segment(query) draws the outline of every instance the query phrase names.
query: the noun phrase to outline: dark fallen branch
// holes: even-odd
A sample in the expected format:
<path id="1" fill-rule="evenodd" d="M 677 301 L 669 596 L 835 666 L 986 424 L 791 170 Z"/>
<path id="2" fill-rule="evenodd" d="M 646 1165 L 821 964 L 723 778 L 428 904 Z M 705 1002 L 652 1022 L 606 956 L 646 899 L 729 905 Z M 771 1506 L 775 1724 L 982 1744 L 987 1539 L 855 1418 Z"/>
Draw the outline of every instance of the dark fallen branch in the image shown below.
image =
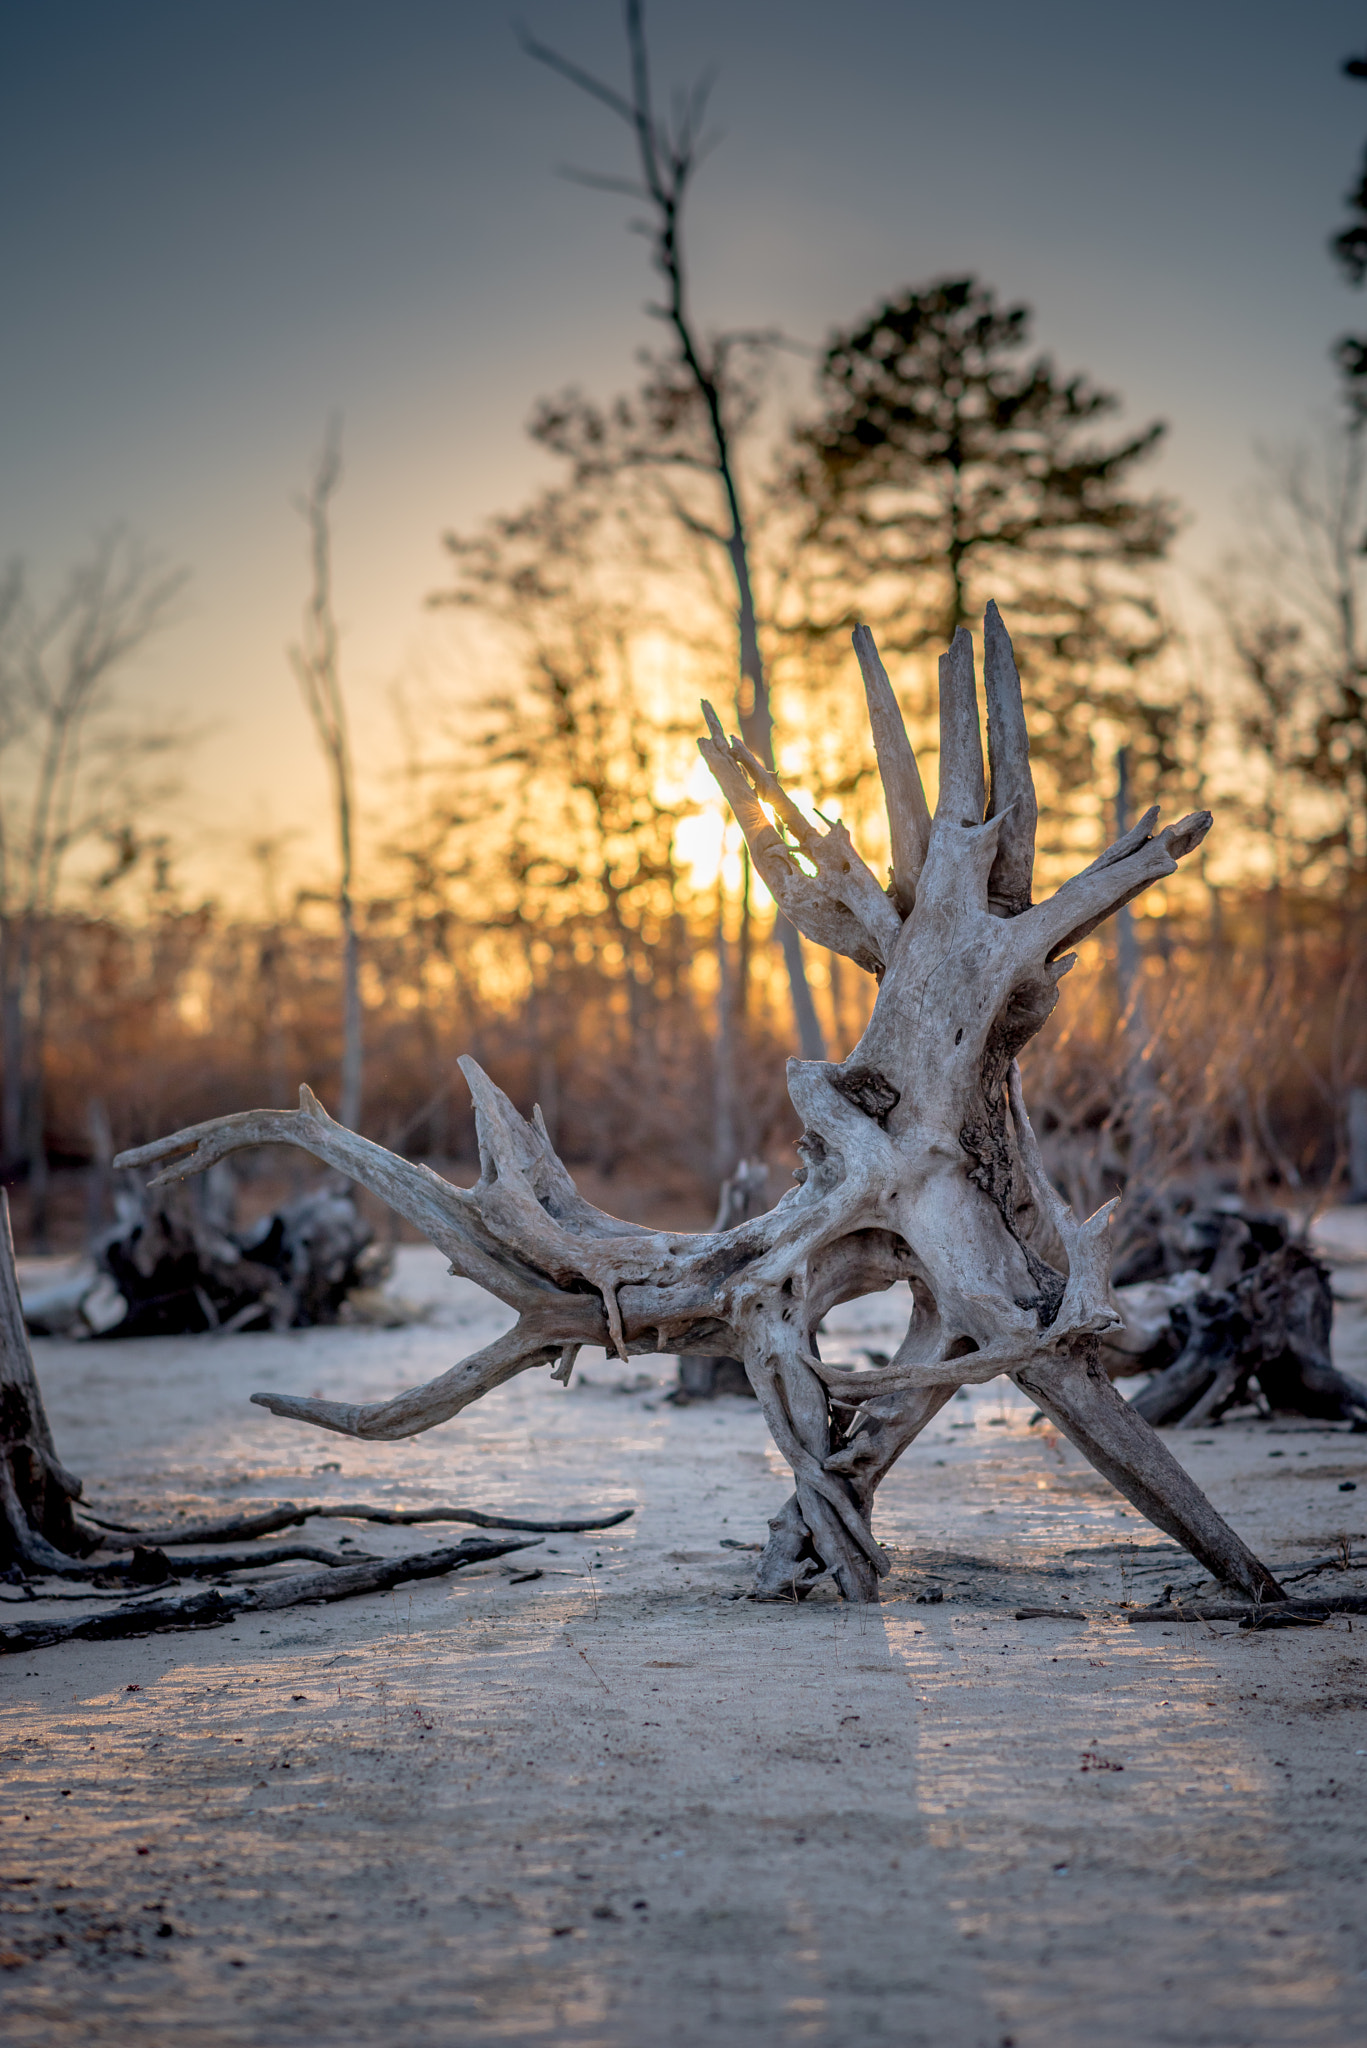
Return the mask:
<path id="1" fill-rule="evenodd" d="M 206 1577 L 227 1573 L 259 1569 L 294 1560 L 310 1561 L 335 1570 L 385 1560 L 364 1552 L 349 1554 L 316 1544 L 286 1543 L 253 1549 L 189 1556 L 166 1556 L 164 1550 L 158 1553 L 170 1578 Z"/>
<path id="2" fill-rule="evenodd" d="M 1257 1606 L 1226 1601 L 1184 1601 L 1127 1612 L 1123 1618 L 1130 1624 L 1236 1620 L 1249 1627 L 1270 1625 L 1260 1617 L 1281 1615 L 1290 1618 L 1325 1618 L 1336 1613 L 1352 1614 L 1367 1613 L 1367 1594 L 1342 1594 L 1313 1599 L 1262 1603 Z"/>
<path id="3" fill-rule="evenodd" d="M 574 1518 L 550 1521 L 500 1516 L 479 1511 L 444 1507 L 401 1511 L 352 1504 L 320 1507 L 309 1511 L 320 1517 L 363 1520 L 382 1524 L 407 1526 L 446 1521 L 469 1524 L 483 1528 L 549 1533 L 585 1533 L 617 1526 L 636 1512 L 630 1507 L 604 1517 Z"/>
<path id="4" fill-rule="evenodd" d="M 227 1589 L 210 1588 L 179 1600 L 142 1600 L 67 1621 L 58 1619 L 0 1624 L 0 1656 L 33 1650 L 71 1640 L 100 1640 L 124 1638 L 168 1630 L 219 1626 L 233 1619 L 252 1604 L 253 1588 Z"/>
<path id="5" fill-rule="evenodd" d="M 60 1591 L 46 1588 L 40 1592 L 29 1582 L 25 1581 L 15 1590 L 0 1590 L 0 1604 L 32 1605 L 40 1601 L 71 1602 L 84 1602 L 132 1598 L 139 1593 L 148 1594 L 156 1589 L 150 1585 L 139 1588 L 128 1580 L 116 1588 L 107 1588 L 83 1583 L 79 1591 Z"/>
<path id="6" fill-rule="evenodd" d="M 1282 1583 L 1292 1583 L 1308 1577 L 1319 1575 L 1326 1571 L 1336 1571 L 1359 1570 L 1363 1568 L 1362 1560 L 1355 1562 L 1350 1551 L 1346 1550 L 1333 1555 L 1307 1561 L 1300 1567 L 1279 1574 Z"/>
<path id="7" fill-rule="evenodd" d="M 352 1519 L 394 1526 L 414 1526 L 425 1523 L 453 1522 L 477 1527 L 536 1533 L 586 1533 L 615 1527 L 635 1514 L 631 1507 L 602 1516 L 548 1520 L 501 1516 L 481 1511 L 446 1506 L 408 1510 L 395 1510 L 362 1504 L 284 1504 L 254 1515 L 228 1518 L 224 1520 L 145 1530 L 86 1514 L 84 1518 L 100 1529 L 126 1535 L 141 1545 L 168 1548 L 191 1544 L 245 1541 L 303 1523 L 310 1518 Z"/>
<path id="8" fill-rule="evenodd" d="M 1297 1606 L 1293 1609 L 1277 1607 L 1260 1608 L 1243 1619 L 1239 1625 L 1242 1631 L 1264 1631 L 1299 1626 L 1322 1626 L 1330 1617 L 1329 1609 Z"/>
<path id="9" fill-rule="evenodd" d="M 272 1611 L 303 1604 L 329 1602 L 387 1589 L 406 1581 L 445 1575 L 466 1566 L 534 1545 L 535 1540 L 467 1538 L 455 1546 L 383 1561 L 373 1561 L 246 1586 L 207 1589 L 178 1599 L 140 1600 L 71 1620 L 41 1620 L 0 1624 L 0 1656 L 72 1640 L 109 1640 L 163 1631 L 222 1626 L 245 1613 Z"/>
<path id="10" fill-rule="evenodd" d="M 80 1511 L 84 1520 L 94 1525 L 91 1535 L 98 1531 L 108 1531 L 128 1536 L 139 1543 L 163 1547 L 196 1542 L 222 1542 L 245 1541 L 303 1523 L 313 1510 L 291 1503 L 283 1503 L 275 1508 L 253 1515 L 231 1517 L 218 1521 L 147 1530 L 96 1516 L 83 1506 Z"/>
<path id="11" fill-rule="evenodd" d="M 368 1552 L 348 1554 L 310 1543 L 289 1543 L 258 1549 L 214 1553 L 192 1557 L 168 1557 L 162 1547 L 138 1543 L 128 1555 L 121 1546 L 118 1553 L 77 1562 L 65 1560 L 50 1573 L 68 1581 L 88 1582 L 96 1586 L 160 1586 L 179 1578 L 210 1577 L 301 1559 L 335 1567 L 370 1561 Z M 38 1568 L 30 1576 L 41 1577 L 46 1574 Z"/>

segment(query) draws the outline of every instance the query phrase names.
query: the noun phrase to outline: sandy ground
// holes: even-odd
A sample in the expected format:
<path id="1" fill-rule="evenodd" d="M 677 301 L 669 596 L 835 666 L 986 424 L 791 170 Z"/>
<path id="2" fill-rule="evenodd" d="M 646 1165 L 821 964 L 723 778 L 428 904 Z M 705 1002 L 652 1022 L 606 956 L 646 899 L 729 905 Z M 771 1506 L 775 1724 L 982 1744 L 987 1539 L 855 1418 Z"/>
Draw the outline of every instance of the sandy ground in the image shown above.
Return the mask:
<path id="1" fill-rule="evenodd" d="M 758 1606 L 745 1597 L 753 1543 L 789 1488 L 753 1404 L 670 1407 L 667 1360 L 647 1374 L 586 1355 L 571 1391 L 524 1375 L 442 1430 L 398 1446 L 363 1445 L 278 1421 L 244 1399 L 257 1386 L 375 1399 L 433 1374 L 508 1320 L 498 1306 L 419 1249 L 403 1252 L 398 1290 L 441 1302 L 419 1327 L 35 1350 L 60 1450 L 98 1511 L 153 1516 L 309 1497 L 551 1513 L 633 1504 L 634 1520 L 598 1539 L 554 1537 L 510 1561 L 333 1607 L 291 1610 L 215 1632 L 56 1648 L 0 1663 L 0 2029 L 14 2047 L 426 2044 L 948 2044 L 948 2048 L 1354 2043 L 1367 2036 L 1367 1620 L 1256 1635 L 1225 1625 L 1129 1627 L 1118 1603 L 1201 1588 L 1202 1572 L 1138 1517 L 1008 1389 L 990 1385 L 953 1401 L 883 1487 L 879 1530 L 897 1561 L 880 1608 Z M 1239 1530 L 1279 1569 L 1367 1545 L 1367 1438 L 1305 1425 L 1238 1424 L 1168 1439 Z M 1341 1363 L 1367 1371 L 1367 1217 L 1336 1217 Z M 885 1340 L 891 1296 L 831 1318 L 849 1347 Z M 360 1550 L 415 1548 L 412 1534 L 332 1522 Z M 1015 1621 L 1019 1605 L 1074 1608 L 1080 1621 Z M 1367 1584 L 1323 1573 L 1296 1590 Z"/>

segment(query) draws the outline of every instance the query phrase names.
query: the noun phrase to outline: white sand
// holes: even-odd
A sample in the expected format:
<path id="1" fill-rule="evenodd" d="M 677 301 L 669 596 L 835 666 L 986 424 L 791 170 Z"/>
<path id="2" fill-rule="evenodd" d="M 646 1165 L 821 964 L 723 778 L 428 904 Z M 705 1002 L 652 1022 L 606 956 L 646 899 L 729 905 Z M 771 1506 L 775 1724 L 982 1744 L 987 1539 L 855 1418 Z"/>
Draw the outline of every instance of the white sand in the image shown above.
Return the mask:
<path id="1" fill-rule="evenodd" d="M 544 1514 L 634 1504 L 634 1520 L 599 1538 L 554 1538 L 508 1562 L 544 1575 L 516 1586 L 503 1564 L 328 1608 L 292 1610 L 215 1632 L 51 1649 L 0 1663 L 6 1782 L 0 1801 L 0 2023 L 6 2043 L 196 2048 L 450 2044 L 949 2044 L 949 2048 L 1360 2043 L 1367 2011 L 1367 1619 L 1263 1635 L 1226 1626 L 1127 1628 L 1105 1603 L 1201 1588 L 1203 1576 L 999 1385 L 954 1402 L 884 1485 L 877 1527 L 898 1561 L 879 1609 L 758 1607 L 744 1597 L 752 1558 L 720 1541 L 756 1541 L 789 1488 L 755 1408 L 737 1400 L 679 1411 L 658 1400 L 668 1362 L 644 1375 L 587 1355 L 572 1391 L 524 1375 L 439 1432 L 395 1446 L 364 1445 L 279 1422 L 244 1399 L 255 1386 L 377 1398 L 438 1371 L 507 1320 L 500 1308 L 419 1250 L 403 1253 L 398 1291 L 440 1296 L 440 1320 L 414 1329 L 35 1348 L 60 1451 L 98 1511 L 162 1518 L 286 1498 L 460 1504 Z M 1168 1439 L 1230 1519 L 1276 1568 L 1367 1541 L 1367 1438 L 1302 1426 L 1237 1425 Z M 315 1522 L 316 1536 L 389 1552 L 461 1534 Z M 1367 1212 L 1341 1212 L 1340 1293 L 1362 1293 Z M 879 1343 L 886 1301 L 834 1316 L 847 1343 Z M 1360 1309 L 1344 1302 L 1342 1364 L 1362 1372 Z M 1086 1624 L 1014 1620 L 1015 1606 L 1065 1604 Z M 1324 1575 L 1296 1590 L 1367 1585 Z"/>

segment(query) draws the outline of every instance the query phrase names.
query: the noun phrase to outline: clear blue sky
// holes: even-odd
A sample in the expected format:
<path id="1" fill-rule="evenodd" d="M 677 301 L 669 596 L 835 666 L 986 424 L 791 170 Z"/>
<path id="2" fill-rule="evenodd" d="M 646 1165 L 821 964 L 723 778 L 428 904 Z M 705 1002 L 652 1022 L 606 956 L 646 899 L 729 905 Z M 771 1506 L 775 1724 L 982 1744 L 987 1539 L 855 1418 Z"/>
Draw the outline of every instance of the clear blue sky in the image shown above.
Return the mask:
<path id="1" fill-rule="evenodd" d="M 623 74 L 616 0 L 11 0 L 1 16 L 0 151 L 4 160 L 0 546 L 53 577 L 99 526 L 120 518 L 195 572 L 191 609 L 144 668 L 147 693 L 215 729 L 197 755 L 197 814 L 228 848 L 239 825 L 314 816 L 323 786 L 281 650 L 295 628 L 305 571 L 291 504 L 334 406 L 346 414 L 348 474 L 337 526 L 349 682 L 362 731 L 380 744 L 384 689 L 422 642 L 421 599 L 442 577 L 439 531 L 517 502 L 544 471 L 522 428 L 535 396 L 574 381 L 605 395 L 629 380 L 648 286 L 643 245 L 624 231 L 625 204 L 557 180 L 560 163 L 623 168 L 625 141 L 606 116 L 518 53 L 514 16 L 596 69 Z M 1186 555 L 1208 560 L 1226 544 L 1254 442 L 1301 435 L 1333 397 L 1326 349 L 1367 307 L 1339 282 L 1325 251 L 1367 134 L 1367 86 L 1340 77 L 1341 58 L 1367 46 L 1367 10 L 1335 1 L 1157 0 L 1125 9 L 1082 0 L 842 0 L 656 0 L 649 18 L 661 80 L 720 66 L 714 109 L 726 139 L 700 177 L 690 231 L 699 315 L 720 325 L 775 324 L 811 341 L 905 282 L 970 270 L 1036 307 L 1039 342 L 1125 395 L 1132 420 L 1167 419 L 1171 441 L 1154 474 L 1192 513 Z"/>

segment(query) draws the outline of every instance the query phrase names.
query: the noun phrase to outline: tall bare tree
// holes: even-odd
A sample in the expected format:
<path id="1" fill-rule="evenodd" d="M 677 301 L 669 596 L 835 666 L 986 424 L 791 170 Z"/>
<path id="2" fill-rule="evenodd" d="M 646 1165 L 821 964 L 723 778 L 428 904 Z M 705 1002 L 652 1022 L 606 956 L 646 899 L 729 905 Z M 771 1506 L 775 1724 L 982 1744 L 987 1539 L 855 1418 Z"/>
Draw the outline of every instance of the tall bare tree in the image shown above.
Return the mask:
<path id="1" fill-rule="evenodd" d="M 58 598 L 46 609 L 35 603 L 23 565 L 12 565 L 0 586 L 0 1049 L 4 1070 L 0 1099 L 0 1127 L 5 1173 L 29 1175 L 31 1228 L 40 1243 L 45 1238 L 47 1192 L 45 1038 L 50 989 L 52 925 L 72 857 L 78 848 L 103 838 L 113 844 L 120 872 L 137 860 L 145 843 L 139 823 L 153 794 L 145 768 L 174 743 L 170 731 L 122 723 L 115 714 L 114 680 L 155 632 L 168 622 L 187 573 L 165 566 L 122 531 L 113 530 L 72 570 Z"/>
<path id="2" fill-rule="evenodd" d="M 1258 508 L 1242 558 L 1231 565 L 1221 601 L 1243 685 L 1239 737 L 1243 751 L 1245 816 L 1266 845 L 1274 894 L 1295 875 L 1301 887 L 1330 885 L 1346 912 L 1361 910 L 1367 891 L 1367 562 L 1363 544 L 1367 529 L 1367 420 L 1350 419 L 1343 430 L 1331 426 L 1319 447 L 1297 447 L 1263 457 Z"/>
<path id="3" fill-rule="evenodd" d="M 289 649 L 289 659 L 315 728 L 331 781 L 338 848 L 338 909 L 343 941 L 343 1042 L 339 1102 L 340 1119 L 353 1129 L 359 1123 L 363 1082 L 363 1035 L 359 972 L 359 946 L 354 903 L 354 776 L 346 708 L 340 677 L 339 637 L 333 604 L 331 548 L 331 507 L 342 477 L 340 420 L 331 420 L 309 492 L 297 504 L 308 530 L 311 590 L 304 612 L 302 638 Z"/>
<path id="4" fill-rule="evenodd" d="M 714 486 L 716 510 L 700 514 L 671 491 L 671 507 L 691 534 L 724 550 L 734 588 L 738 656 L 737 717 L 746 745 L 769 769 L 774 765 L 772 707 L 761 648 L 752 567 L 752 543 L 735 458 L 735 426 L 750 397 L 740 365 L 753 351 L 754 335 L 703 337 L 689 305 L 683 227 L 685 200 L 707 144 L 703 128 L 712 79 L 704 75 L 689 92 L 678 94 L 668 118 L 655 110 L 642 0 L 623 0 L 630 74 L 629 90 L 620 91 L 525 32 L 520 37 L 525 52 L 607 108 L 629 129 L 639 172 L 634 178 L 573 173 L 581 182 L 640 201 L 648 211 L 637 225 L 647 238 L 664 293 L 648 311 L 670 331 L 669 354 L 653 362 L 638 403 L 622 401 L 608 418 L 579 401 L 542 410 L 539 438 L 573 458 L 582 471 L 650 467 L 679 476 L 704 474 Z M 803 1057 L 824 1058 L 824 1039 L 807 980 L 798 930 L 780 913 L 776 926 L 788 974 Z"/>

